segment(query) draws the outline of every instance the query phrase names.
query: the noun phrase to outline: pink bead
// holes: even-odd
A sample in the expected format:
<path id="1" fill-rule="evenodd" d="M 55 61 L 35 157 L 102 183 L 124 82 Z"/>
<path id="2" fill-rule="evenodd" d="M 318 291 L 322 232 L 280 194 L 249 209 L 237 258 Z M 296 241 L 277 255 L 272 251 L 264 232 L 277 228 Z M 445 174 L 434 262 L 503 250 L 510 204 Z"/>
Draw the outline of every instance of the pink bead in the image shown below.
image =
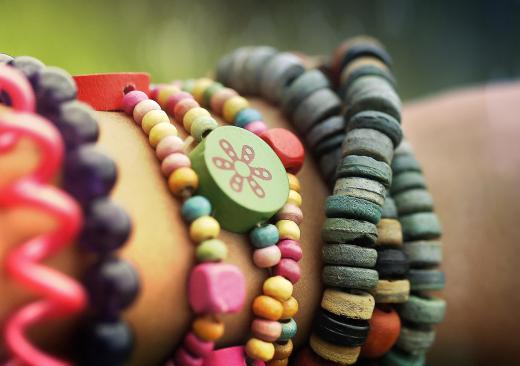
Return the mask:
<path id="1" fill-rule="evenodd" d="M 299 264 L 295 260 L 283 258 L 279 263 L 279 264 L 275 266 L 273 271 L 274 275 L 279 275 L 284 277 L 294 284 L 298 282 L 301 276 L 301 272 Z"/>
<path id="2" fill-rule="evenodd" d="M 201 106 L 194 99 L 186 98 L 184 99 L 183 99 L 177 103 L 174 109 L 174 116 L 175 120 L 179 123 L 182 123 L 184 115 L 191 109 L 194 108 Z"/>
<path id="3" fill-rule="evenodd" d="M 188 287 L 189 299 L 190 304 L 195 313 L 199 314 L 204 313 L 224 314 L 231 313 L 235 313 L 241 310 L 244 304 L 246 292 L 245 281 L 244 276 L 236 266 L 222 263 L 203 263 L 194 267 L 190 275 Z"/>
<path id="4" fill-rule="evenodd" d="M 159 104 L 153 100 L 149 99 L 140 102 L 136 105 L 133 111 L 133 118 L 136 123 L 140 126 L 143 118 L 146 113 L 152 110 L 161 110 L 161 108 Z"/>
<path id="5" fill-rule="evenodd" d="M 230 98 L 234 96 L 238 95 L 237 92 L 232 89 L 227 88 L 223 88 L 215 93 L 211 98 L 210 103 L 210 105 L 212 112 L 220 116 L 222 115 L 222 111 L 224 103 Z"/>
<path id="6" fill-rule="evenodd" d="M 250 123 L 245 126 L 245 129 L 257 135 L 259 135 L 266 131 L 267 131 L 268 128 L 266 124 L 262 121 L 255 121 Z"/>
<path id="7" fill-rule="evenodd" d="M 275 266 L 280 261 L 281 257 L 281 253 L 279 248 L 275 244 L 267 247 L 259 249 L 254 250 L 253 257 L 253 261 L 257 267 L 262 268 L 267 268 Z"/>
<path id="8" fill-rule="evenodd" d="M 276 215 L 276 219 L 279 220 L 288 220 L 293 221 L 297 224 L 299 225 L 302 223 L 303 219 L 303 214 L 300 208 L 297 206 L 293 204 L 287 203 L 280 209 Z"/>
<path id="9" fill-rule="evenodd" d="M 245 351 L 243 346 L 235 346 L 216 350 L 211 353 L 205 358 L 203 366 L 248 366 Z M 249 365 L 254 366 L 265 366 L 264 362 L 259 360 L 255 360 Z"/>
<path id="10" fill-rule="evenodd" d="M 189 332 L 185 337 L 183 345 L 186 350 L 193 355 L 203 358 L 206 357 L 209 353 L 213 351 L 215 345 L 214 342 L 210 342 L 204 341 L 197 337 L 193 332 Z"/>
<path id="11" fill-rule="evenodd" d="M 161 161 L 169 155 L 175 153 L 183 152 L 184 142 L 180 137 L 176 136 L 167 136 L 161 140 L 156 147 L 156 155 Z"/>
<path id="12" fill-rule="evenodd" d="M 160 87 L 164 85 L 165 84 L 159 84 L 151 86 L 150 93 L 150 99 L 156 100 L 158 96 L 159 90 L 160 92 Z"/>
<path id="13" fill-rule="evenodd" d="M 255 337 L 256 337 L 267 342 L 273 342 L 277 340 L 280 336 L 282 331 L 282 325 L 280 322 L 260 319 L 256 319 L 252 322 L 251 329 Z"/>
<path id="14" fill-rule="evenodd" d="M 203 366 L 204 362 L 204 359 L 199 357 L 193 356 L 182 347 L 178 349 L 174 357 L 174 360 L 177 366 Z"/>
<path id="15" fill-rule="evenodd" d="M 186 92 L 179 92 L 170 96 L 167 101 L 166 105 L 166 109 L 170 114 L 174 114 L 175 105 L 176 107 L 177 103 L 184 99 L 194 99 L 192 95 Z"/>
<path id="16" fill-rule="evenodd" d="M 123 101 L 122 103 L 124 112 L 129 115 L 132 115 L 134 109 L 137 104 L 142 101 L 145 100 L 149 99 L 145 92 L 135 90 L 128 93 L 123 97 Z"/>
<path id="17" fill-rule="evenodd" d="M 161 170 L 164 176 L 169 177 L 173 171 L 183 167 L 191 167 L 191 161 L 187 155 L 183 153 L 174 153 L 169 155 L 162 161 L 161 166 Z"/>
<path id="18" fill-rule="evenodd" d="M 286 258 L 291 259 L 297 262 L 301 260 L 303 256 L 303 253 L 300 245 L 297 241 L 289 239 L 285 239 L 278 242 L 277 247 L 280 249 L 282 258 Z"/>

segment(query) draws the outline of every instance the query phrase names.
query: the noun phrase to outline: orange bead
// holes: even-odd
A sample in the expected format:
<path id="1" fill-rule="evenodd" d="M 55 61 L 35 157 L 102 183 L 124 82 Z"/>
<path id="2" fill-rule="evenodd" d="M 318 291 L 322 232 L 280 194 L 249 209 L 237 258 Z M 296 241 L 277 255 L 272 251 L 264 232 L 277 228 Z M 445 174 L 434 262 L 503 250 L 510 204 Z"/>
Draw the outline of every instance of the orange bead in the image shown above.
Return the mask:
<path id="1" fill-rule="evenodd" d="M 205 315 L 207 316 L 201 316 L 195 319 L 193 323 L 193 330 L 194 334 L 198 336 L 202 340 L 211 342 L 215 341 L 219 339 L 223 336 L 225 327 L 223 322 L 211 316 Z"/>
<path id="2" fill-rule="evenodd" d="M 264 295 L 260 295 L 255 298 L 252 305 L 253 313 L 258 316 L 270 320 L 279 320 L 283 313 L 283 306 L 281 302 L 269 296 Z"/>
<path id="3" fill-rule="evenodd" d="M 173 172 L 168 179 L 168 185 L 172 193 L 176 195 L 181 196 L 187 193 L 195 191 L 198 187 L 199 181 L 198 177 L 196 173 L 193 169 L 186 167 L 181 167 Z"/>
<path id="4" fill-rule="evenodd" d="M 381 310 L 376 307 L 373 312 L 370 322 L 370 330 L 365 343 L 361 350 L 361 355 L 367 358 L 379 358 L 389 351 L 391 347 L 395 344 L 399 336 L 401 326 L 400 319 L 396 311 L 390 307 L 386 310 Z"/>
<path id="5" fill-rule="evenodd" d="M 293 297 L 292 297 L 282 303 L 283 308 L 283 312 L 281 318 L 282 319 L 288 319 L 293 317 L 297 314 L 299 307 L 298 301 Z"/>
<path id="6" fill-rule="evenodd" d="M 272 343 L 263 341 L 259 339 L 255 338 L 250 338 L 246 344 L 245 349 L 247 355 L 251 358 L 257 360 L 267 361 L 271 360 L 274 354 L 274 347 Z"/>

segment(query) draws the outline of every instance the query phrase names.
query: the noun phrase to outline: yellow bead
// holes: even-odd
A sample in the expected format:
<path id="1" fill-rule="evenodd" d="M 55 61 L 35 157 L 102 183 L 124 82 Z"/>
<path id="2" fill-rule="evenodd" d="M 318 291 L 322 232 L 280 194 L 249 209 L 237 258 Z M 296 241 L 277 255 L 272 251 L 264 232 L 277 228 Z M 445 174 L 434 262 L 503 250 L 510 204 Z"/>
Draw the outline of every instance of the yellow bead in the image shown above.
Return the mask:
<path id="1" fill-rule="evenodd" d="M 168 117 L 167 113 L 162 110 L 152 110 L 148 112 L 147 112 L 143 118 L 142 121 L 142 127 L 143 131 L 147 134 L 149 134 L 150 130 L 156 125 L 163 122 L 168 123 L 170 123 L 169 117 Z"/>
<path id="2" fill-rule="evenodd" d="M 199 243 L 211 239 L 215 239 L 219 235 L 220 231 L 220 225 L 216 219 L 210 216 L 203 216 L 198 218 L 191 223 L 189 231 L 190 237 L 194 242 Z"/>
<path id="3" fill-rule="evenodd" d="M 259 317 L 275 321 L 279 320 L 283 313 L 283 306 L 281 302 L 272 297 L 264 295 L 260 295 L 255 298 L 253 302 L 252 309 L 254 314 Z"/>
<path id="4" fill-rule="evenodd" d="M 213 317 L 209 316 L 200 316 L 194 320 L 193 325 L 193 332 L 201 339 L 205 341 L 211 342 L 215 341 L 219 339 L 223 336 L 225 327 L 223 322 Z"/>
<path id="5" fill-rule="evenodd" d="M 204 93 L 206 89 L 214 83 L 214 81 L 208 78 L 202 78 L 198 80 L 197 80 L 194 85 L 192 90 L 191 93 L 196 101 L 200 104 L 202 104 L 202 98 Z"/>
<path id="6" fill-rule="evenodd" d="M 178 132 L 177 133 L 177 128 L 173 125 L 169 121 L 167 122 L 160 123 L 152 127 L 149 133 L 149 142 L 151 146 L 155 148 L 160 141 L 164 138 L 168 136 L 177 136 Z"/>
<path id="7" fill-rule="evenodd" d="M 289 186 L 290 190 L 292 190 L 296 192 L 300 192 L 300 188 L 301 190 L 299 179 L 294 175 L 290 173 L 288 173 L 287 176 L 288 176 Z"/>
<path id="8" fill-rule="evenodd" d="M 178 196 L 182 196 L 188 193 L 195 191 L 197 189 L 199 182 L 198 177 L 196 173 L 193 169 L 186 167 L 182 167 L 177 169 L 169 176 L 168 180 L 168 184 L 170 191 L 174 194 Z"/>
<path id="9" fill-rule="evenodd" d="M 273 357 L 275 352 L 275 348 L 273 344 L 269 342 L 266 342 L 256 338 L 250 338 L 246 344 L 245 349 L 246 352 L 249 357 L 255 360 L 261 360 L 265 362 L 270 361 Z"/>
<path id="10" fill-rule="evenodd" d="M 299 307 L 299 305 L 297 301 L 294 297 L 290 297 L 290 298 L 282 303 L 283 307 L 283 313 L 281 319 L 288 319 L 293 317 L 297 314 Z"/>
<path id="11" fill-rule="evenodd" d="M 289 191 L 288 200 L 287 198 L 287 203 L 291 203 L 299 207 L 301 207 L 302 202 L 302 198 L 300 194 L 295 190 L 293 190 L 292 187 Z"/>
<path id="12" fill-rule="evenodd" d="M 291 282 L 282 276 L 274 276 L 265 280 L 263 286 L 263 293 L 268 296 L 270 296 L 282 302 L 289 300 L 292 295 L 293 291 L 293 286 Z"/>
<path id="13" fill-rule="evenodd" d="M 240 96 L 233 96 L 226 101 L 223 106 L 223 117 L 226 122 L 230 123 L 234 123 L 235 115 L 241 110 L 249 106 L 249 102 L 244 98 Z"/>
<path id="14" fill-rule="evenodd" d="M 159 87 L 159 91 L 157 95 L 157 101 L 159 105 L 163 108 L 166 108 L 167 102 L 169 97 L 181 91 L 178 87 L 171 85 L 165 85 L 167 86 L 163 86 Z"/>
<path id="15" fill-rule="evenodd" d="M 204 108 L 200 107 L 196 107 L 191 109 L 184 115 L 183 120 L 182 122 L 185 129 L 189 132 L 191 131 L 191 127 L 196 118 L 203 116 L 210 116 L 210 113 Z"/>
<path id="16" fill-rule="evenodd" d="M 286 239 L 299 240 L 300 238 L 300 229 L 298 225 L 294 222 L 289 220 L 279 220 L 276 224 L 277 229 L 278 227 L 279 235 L 280 239 Z"/>

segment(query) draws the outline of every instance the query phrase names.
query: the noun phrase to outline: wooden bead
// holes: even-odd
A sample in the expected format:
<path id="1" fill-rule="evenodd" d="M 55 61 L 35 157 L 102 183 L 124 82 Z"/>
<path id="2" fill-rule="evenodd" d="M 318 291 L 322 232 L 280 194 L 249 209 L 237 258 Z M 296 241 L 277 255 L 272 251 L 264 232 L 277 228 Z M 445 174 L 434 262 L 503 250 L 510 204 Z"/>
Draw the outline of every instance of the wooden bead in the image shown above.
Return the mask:
<path id="1" fill-rule="evenodd" d="M 230 67 L 228 79 L 228 84 L 238 92 L 243 93 L 245 92 L 243 76 L 243 69 L 246 62 L 253 48 L 249 46 L 239 48 L 233 52 L 232 62 Z"/>
<path id="2" fill-rule="evenodd" d="M 227 257 L 228 251 L 226 244 L 220 240 L 216 239 L 211 239 L 202 242 L 197 246 L 196 251 L 196 257 L 199 262 L 222 261 Z"/>
<path id="3" fill-rule="evenodd" d="M 174 356 L 173 361 L 179 364 L 186 366 L 202 366 L 203 360 L 202 358 L 193 355 L 188 352 L 184 347 L 180 347 L 176 352 Z"/>
<path id="4" fill-rule="evenodd" d="M 361 350 L 361 356 L 368 358 L 377 358 L 381 357 L 389 351 L 396 342 L 399 336 L 401 324 L 398 314 L 394 309 L 382 310 L 375 308 L 370 323 L 370 330 L 366 341 Z"/>
<path id="5" fill-rule="evenodd" d="M 128 115 L 132 115 L 135 107 L 141 101 L 149 99 L 146 93 L 143 92 L 139 90 L 134 90 L 124 95 L 122 103 L 124 112 Z"/>
<path id="6" fill-rule="evenodd" d="M 183 152 L 184 144 L 183 140 L 177 136 L 167 136 L 158 143 L 156 147 L 156 155 L 159 160 L 163 160 L 165 158 L 169 155 L 175 153 Z"/>
<path id="7" fill-rule="evenodd" d="M 384 162 L 379 161 L 369 156 L 349 155 L 344 157 L 338 167 L 337 176 L 338 178 L 345 177 L 360 177 L 370 179 L 379 182 L 388 188 L 392 182 L 392 171 L 390 165 Z"/>
<path id="8" fill-rule="evenodd" d="M 225 121 L 229 123 L 234 123 L 235 118 L 238 113 L 243 109 L 249 107 L 249 102 L 244 98 L 240 96 L 235 96 L 230 98 L 224 103 L 222 111 L 222 115 Z"/>
<path id="9" fill-rule="evenodd" d="M 168 156 L 162 161 L 161 166 L 161 171 L 164 176 L 169 177 L 174 171 L 183 167 L 191 168 L 191 162 L 189 158 L 183 153 L 173 153 Z"/>
<path id="10" fill-rule="evenodd" d="M 280 250 L 277 245 L 273 245 L 267 247 L 255 250 L 253 254 L 253 261 L 255 265 L 259 268 L 268 268 L 272 267 L 276 265 L 280 262 L 281 256 Z"/>
<path id="11" fill-rule="evenodd" d="M 405 277 L 408 271 L 409 267 L 408 259 L 405 254 L 401 249 L 391 248 L 378 248 L 377 262 L 376 266 L 376 270 L 378 271 L 380 278 L 384 279 L 395 278 L 401 278 Z"/>
<path id="12" fill-rule="evenodd" d="M 298 225 L 294 222 L 289 220 L 281 220 L 277 221 L 276 226 L 278 229 L 280 235 L 280 239 L 284 239 L 299 240 L 300 238 L 300 229 Z"/>
<path id="13" fill-rule="evenodd" d="M 273 268 L 273 274 L 277 276 L 281 276 L 285 278 L 294 284 L 300 280 L 301 276 L 301 270 L 299 264 L 295 261 L 291 259 L 286 258 L 282 258 L 278 264 Z"/>
<path id="14" fill-rule="evenodd" d="M 334 150 L 323 155 L 319 159 L 319 167 L 322 174 L 325 178 L 327 182 L 331 185 L 334 183 L 336 171 L 342 157 L 341 148 L 337 148 L 339 149 Z"/>
<path id="15" fill-rule="evenodd" d="M 265 280 L 263 284 L 263 294 L 272 297 L 282 302 L 288 300 L 292 296 L 293 290 L 293 286 L 291 282 L 281 276 L 274 276 Z"/>
<path id="16" fill-rule="evenodd" d="M 286 169 L 290 173 L 296 174 L 300 170 L 303 165 L 305 157 L 305 153 L 304 148 L 299 138 L 289 130 L 282 128 L 273 128 L 266 131 L 260 136 L 273 150 L 279 158 Z"/>
<path id="17" fill-rule="evenodd" d="M 359 155 L 371 157 L 379 161 L 384 162 L 389 165 L 392 160 L 394 149 L 392 141 L 384 134 L 376 130 L 365 128 L 358 128 L 360 129 L 355 129 L 348 132 L 342 147 L 342 152 L 343 156 L 354 155 Z"/>
<path id="18" fill-rule="evenodd" d="M 429 212 L 421 212 L 402 216 L 400 216 L 400 221 L 402 226 L 404 241 L 410 241 L 428 239 L 435 239 L 440 237 L 442 233 L 440 223 L 436 214 Z"/>
<path id="19" fill-rule="evenodd" d="M 256 121 L 262 121 L 263 119 L 262 115 L 261 114 L 257 109 L 251 108 L 244 108 L 239 111 L 236 115 L 234 119 L 234 125 L 238 127 L 244 128 L 251 123 L 255 122 Z"/>
<path id="20" fill-rule="evenodd" d="M 410 214 L 421 212 L 428 212 L 433 211 L 433 199 L 428 191 L 424 189 L 413 189 L 401 192 L 393 196 L 393 198 L 395 201 L 398 212 L 400 216 Z"/>
<path id="21" fill-rule="evenodd" d="M 255 248 L 264 248 L 268 247 L 273 246 L 278 242 L 280 237 L 278 229 L 275 225 L 271 224 L 267 224 L 255 227 L 250 233 L 249 235 L 251 243 Z"/>
<path id="22" fill-rule="evenodd" d="M 281 302 L 269 296 L 264 295 L 260 295 L 255 298 L 252 306 L 253 312 L 256 316 L 270 320 L 276 321 L 280 319 L 283 313 L 283 306 Z"/>
<path id="23" fill-rule="evenodd" d="M 329 87 L 329 82 L 323 73 L 316 69 L 310 70 L 303 73 L 290 84 L 282 95 L 281 105 L 282 109 L 286 115 L 290 115 L 299 104 L 307 97 L 315 91 Z"/>
<path id="24" fill-rule="evenodd" d="M 184 118 L 185 114 L 192 109 L 200 107 L 200 105 L 193 99 L 187 98 L 180 101 L 175 105 L 174 112 L 174 117 L 177 122 L 178 123 L 182 123 Z"/>
<path id="25" fill-rule="evenodd" d="M 266 365 L 267 366 L 287 366 L 289 363 L 289 359 L 285 358 L 287 359 L 277 360 L 272 360 L 267 362 Z"/>
<path id="26" fill-rule="evenodd" d="M 277 103 L 280 101 L 284 91 L 290 80 L 294 80 L 295 79 L 304 72 L 304 68 L 299 58 L 291 53 L 285 52 L 283 53 L 279 53 L 270 59 L 263 69 L 262 72 L 260 82 L 260 92 L 263 97 L 272 102 Z"/>
<path id="27" fill-rule="evenodd" d="M 189 353 L 198 357 L 205 357 L 213 351 L 214 347 L 214 342 L 207 342 L 200 339 L 192 332 L 189 332 L 184 339 L 183 344 L 183 349 L 184 347 Z"/>
<path id="28" fill-rule="evenodd" d="M 253 95 L 257 95 L 260 85 L 260 81 L 262 70 L 269 62 L 269 60 L 277 54 L 276 49 L 266 46 L 259 47 L 254 47 L 249 53 L 249 55 L 242 68 L 242 74 L 244 89 L 249 93 Z"/>
<path id="29" fill-rule="evenodd" d="M 229 77 L 233 61 L 234 53 L 231 53 L 226 55 L 220 59 L 217 65 L 216 74 L 216 80 L 217 80 L 225 85 L 229 83 Z"/>
<path id="30" fill-rule="evenodd" d="M 416 189 L 422 189 L 426 188 L 426 182 L 421 172 L 408 171 L 394 175 L 391 187 L 391 192 L 393 196 L 399 193 L 407 190 Z"/>
<path id="31" fill-rule="evenodd" d="M 141 124 L 143 131 L 147 134 L 149 134 L 150 130 L 156 125 L 160 123 L 168 123 L 169 125 L 170 121 L 168 115 L 162 110 L 151 110 L 145 114 L 142 120 L 142 124 Z"/>
<path id="32" fill-rule="evenodd" d="M 190 132 L 191 131 L 191 127 L 195 119 L 202 116 L 210 116 L 210 114 L 205 108 L 199 107 L 195 107 L 186 112 L 186 113 L 183 118 L 182 122 L 184 127 L 186 131 Z"/>
<path id="33" fill-rule="evenodd" d="M 446 309 L 446 301 L 437 297 L 431 296 L 421 296 L 411 295 L 406 303 L 403 304 L 399 309 L 399 313 L 403 319 L 414 323 L 425 324 L 436 324 L 442 322 L 444 318 Z"/>
<path id="34" fill-rule="evenodd" d="M 391 116 L 385 113 L 371 110 L 367 110 L 356 114 L 348 121 L 346 128 L 347 132 L 358 128 L 367 128 L 376 130 L 388 136 L 392 141 L 395 148 L 401 143 L 403 136 L 402 130 L 399 122 Z"/>
<path id="35" fill-rule="evenodd" d="M 168 121 L 169 122 L 163 122 L 153 126 L 149 132 L 149 142 L 152 147 L 156 147 L 159 142 L 163 139 L 169 136 L 177 136 L 178 133 L 176 127 L 172 124 Z"/>
<path id="36" fill-rule="evenodd" d="M 282 302 L 283 308 L 283 312 L 281 318 L 282 319 L 286 319 L 294 317 L 297 314 L 299 307 L 298 301 L 293 297 L 290 297 L 290 298 Z"/>
<path id="37" fill-rule="evenodd" d="M 187 222 L 191 222 L 200 217 L 210 215 L 212 211 L 212 206 L 208 199 L 202 196 L 196 195 L 198 196 L 193 196 L 186 200 L 183 204 L 181 209 L 181 213 L 183 217 Z"/>
<path id="38" fill-rule="evenodd" d="M 281 319 L 280 322 L 282 325 L 282 333 L 278 340 L 278 342 L 285 342 L 289 341 L 293 338 L 294 338 L 297 332 L 297 324 L 294 319 L 290 318 L 291 319 Z"/>
<path id="39" fill-rule="evenodd" d="M 169 97 L 181 91 L 177 86 L 167 85 L 159 88 L 157 96 L 155 99 L 164 110 L 166 108 Z"/>
<path id="40" fill-rule="evenodd" d="M 275 353 L 273 357 L 273 360 L 283 360 L 288 359 L 291 355 L 293 351 L 294 345 L 293 347 L 293 343 L 290 339 L 286 342 L 280 342 L 274 343 L 275 351 Z"/>
<path id="41" fill-rule="evenodd" d="M 378 235 L 378 239 L 376 243 L 377 246 L 402 246 L 403 241 L 401 225 L 397 219 L 392 219 L 382 218 L 377 225 Z"/>
<path id="42" fill-rule="evenodd" d="M 197 80 L 194 85 L 192 90 L 192 94 L 194 98 L 199 104 L 203 104 L 203 97 L 204 93 L 208 87 L 215 83 L 214 82 L 214 81 L 208 78 L 202 78 L 198 80 Z"/>
<path id="43" fill-rule="evenodd" d="M 310 148 L 313 149 L 320 143 L 332 137 L 337 135 L 344 134 L 345 130 L 345 119 L 341 116 L 332 116 L 317 124 L 310 130 L 306 136 L 306 141 Z"/>
<path id="44" fill-rule="evenodd" d="M 210 101 L 210 107 L 213 113 L 220 116 L 223 112 L 222 111 L 224 105 L 227 100 L 235 96 L 237 96 L 237 92 L 232 89 L 228 88 L 223 88 L 216 92 L 213 96 Z"/>
<path id="45" fill-rule="evenodd" d="M 284 239 L 286 240 L 281 240 L 277 245 L 281 252 L 283 258 L 291 259 L 297 262 L 301 260 L 303 256 L 303 253 L 300 244 L 296 241 L 288 239 Z"/>
<path id="46" fill-rule="evenodd" d="M 337 366 L 338 364 L 326 360 L 322 358 L 317 355 L 309 348 L 305 348 L 299 352 L 295 361 L 295 365 L 302 366 Z"/>
<path id="47" fill-rule="evenodd" d="M 322 229 L 322 239 L 327 243 L 366 243 L 366 245 L 370 245 L 376 242 L 377 238 L 377 229 L 375 225 L 369 222 L 350 219 L 338 218 L 327 218 L 324 222 Z"/>
<path id="48" fill-rule="evenodd" d="M 369 290 L 375 287 L 378 282 L 378 275 L 377 271 L 371 269 L 340 266 L 324 265 L 322 272 L 322 280 L 324 284 L 328 286 L 352 289 Z"/>
<path id="49" fill-rule="evenodd" d="M 273 343 L 263 341 L 255 338 L 250 338 L 246 344 L 245 349 L 248 356 L 253 359 L 258 359 L 264 361 L 268 361 L 272 359 L 275 351 Z"/>
<path id="50" fill-rule="evenodd" d="M 334 52 L 332 60 L 332 66 L 335 72 L 337 73 L 360 57 L 369 56 L 374 57 L 382 61 L 386 65 L 391 66 L 391 58 L 379 41 L 371 37 L 363 35 L 347 39 L 338 46 Z"/>
<path id="51" fill-rule="evenodd" d="M 321 303 L 321 307 L 326 310 L 337 315 L 345 316 L 353 319 L 370 320 L 375 305 L 375 301 L 372 295 L 366 292 L 356 290 L 349 292 L 337 289 L 331 289 L 329 288 L 324 291 Z"/>
<path id="52" fill-rule="evenodd" d="M 172 173 L 168 179 L 168 187 L 172 193 L 178 196 L 183 196 L 196 190 L 199 184 L 198 174 L 192 169 L 187 167 L 183 167 L 176 170 Z"/>
<path id="53" fill-rule="evenodd" d="M 414 241 L 410 242 L 405 242 L 403 249 L 407 256 L 410 262 L 410 266 L 413 268 L 423 268 L 434 267 L 438 265 L 442 262 L 442 243 L 438 241 Z"/>
<path id="54" fill-rule="evenodd" d="M 276 220 L 289 220 L 294 222 L 299 225 L 302 223 L 303 219 L 303 214 L 300 208 L 297 206 L 293 204 L 287 203 L 282 208 L 276 215 Z"/>
<path id="55" fill-rule="evenodd" d="M 190 132 L 192 136 L 195 140 L 199 142 L 208 135 L 208 134 L 219 126 L 215 119 L 210 116 L 198 116 L 193 122 L 191 126 Z"/>
<path id="56" fill-rule="evenodd" d="M 179 102 L 185 99 L 189 99 L 194 100 L 193 96 L 185 91 L 181 91 L 170 96 L 168 99 L 165 110 L 170 114 L 174 116 L 175 107 L 176 107 Z"/>
<path id="57" fill-rule="evenodd" d="M 378 205 L 366 200 L 345 195 L 334 195 L 327 198 L 325 204 L 325 212 L 327 217 L 342 217 L 370 222 L 374 224 L 378 223 L 381 217 L 382 208 Z"/>
<path id="58" fill-rule="evenodd" d="M 325 359 L 330 361 L 339 363 L 343 365 L 350 365 L 354 364 L 357 360 L 360 353 L 361 347 L 354 347 L 338 346 L 320 339 L 320 338 L 313 334 L 312 334 L 310 338 L 310 347 L 320 356 Z"/>
<path id="59" fill-rule="evenodd" d="M 254 336 L 257 338 L 267 342 L 275 342 L 280 336 L 282 332 L 282 326 L 280 322 L 276 321 L 267 320 L 261 319 L 255 319 L 252 323 L 251 329 Z"/>
<path id="60" fill-rule="evenodd" d="M 322 259 L 324 263 L 331 264 L 367 268 L 371 268 L 375 267 L 378 256 L 377 250 L 370 248 L 366 248 L 355 245 L 343 244 L 330 244 L 322 246 Z"/>
<path id="61" fill-rule="evenodd" d="M 382 279 L 378 281 L 376 287 L 371 291 L 377 303 L 403 303 L 407 301 L 409 296 L 410 290 L 410 283 L 407 279 L 391 280 Z"/>
<path id="62" fill-rule="evenodd" d="M 204 139 L 197 146 L 190 154 L 193 169 L 197 172 L 201 181 L 199 193 L 207 197 L 212 202 L 217 220 L 221 223 L 222 227 L 230 231 L 242 233 L 249 230 L 258 223 L 270 219 L 286 202 L 289 192 L 287 175 L 283 166 L 278 158 L 269 146 L 257 136 L 243 129 L 231 126 L 224 126 L 216 129 Z"/>
<path id="63" fill-rule="evenodd" d="M 147 100 L 143 100 L 137 104 L 134 108 L 133 113 L 133 118 L 135 122 L 139 125 L 141 125 L 142 121 L 142 120 L 146 114 L 152 110 L 161 110 L 161 109 L 160 105 L 156 102 L 150 99 L 145 99 Z"/>
<path id="64" fill-rule="evenodd" d="M 301 188 L 299 180 L 294 174 L 288 173 L 287 175 L 289 182 L 289 186 L 290 190 L 293 190 L 299 193 L 300 193 Z"/>
<path id="65" fill-rule="evenodd" d="M 243 366 L 247 366 L 247 359 L 245 349 L 243 346 L 237 346 L 233 347 L 221 348 L 217 350 L 214 350 L 204 357 L 204 366 L 223 366 L 232 365 Z M 262 365 L 254 363 L 253 366 L 260 366 Z M 164 365 L 167 366 L 174 366 L 176 365 Z M 181 364 L 177 366 L 185 366 Z"/>
<path id="66" fill-rule="evenodd" d="M 217 82 L 213 82 L 211 85 L 206 88 L 202 96 L 202 101 L 200 104 L 207 108 L 210 108 L 211 104 L 211 98 L 219 91 L 225 87 L 222 84 Z"/>
<path id="67" fill-rule="evenodd" d="M 214 239 L 219 236 L 220 230 L 220 226 L 217 220 L 210 216 L 203 216 L 198 218 L 191 223 L 189 231 L 190 233 L 190 237 L 193 241 L 197 243 L 205 241 L 205 240 Z"/>
<path id="68" fill-rule="evenodd" d="M 419 354 L 428 350 L 433 344 L 435 340 L 435 332 L 431 327 L 415 329 L 403 325 L 398 339 L 396 344 L 398 348 L 409 353 L 414 354 Z"/>
<path id="69" fill-rule="evenodd" d="M 385 186 L 381 183 L 370 179 L 357 177 L 337 178 L 333 191 L 333 195 L 344 195 L 369 201 L 380 207 L 383 207 L 385 199 Z"/>
<path id="70" fill-rule="evenodd" d="M 289 194 L 288 196 L 287 203 L 290 204 L 294 205 L 298 207 L 301 207 L 302 203 L 302 198 L 300 194 L 296 191 L 291 189 L 290 191 L 289 189 Z"/>
<path id="71" fill-rule="evenodd" d="M 420 269 L 410 269 L 408 274 L 408 278 L 410 282 L 411 290 L 414 291 L 433 291 L 442 290 L 445 285 L 445 277 L 444 272 L 436 270 Z"/>
<path id="72" fill-rule="evenodd" d="M 354 81 L 363 76 L 378 76 L 385 79 L 395 88 L 396 84 L 396 81 L 388 67 L 380 60 L 372 56 L 367 56 L 363 57 L 360 57 L 354 60 L 345 67 L 341 73 L 340 78 L 340 82 L 339 95 L 343 98 L 346 92 Z"/>
<path id="73" fill-rule="evenodd" d="M 339 114 L 341 107 L 341 102 L 335 93 L 329 88 L 317 90 L 306 98 L 297 106 L 292 115 L 295 127 L 302 135 L 306 134 L 313 127 L 328 117 Z"/>
<path id="74" fill-rule="evenodd" d="M 193 333 L 198 337 L 204 341 L 208 341 L 212 342 L 218 340 L 223 336 L 224 332 L 224 323 L 211 316 L 200 316 L 195 319 L 193 323 Z"/>
<path id="75" fill-rule="evenodd" d="M 321 142 L 313 148 L 313 154 L 318 158 L 331 151 L 336 151 L 334 150 L 340 149 L 345 139 L 346 135 L 345 133 L 341 133 L 331 137 Z"/>

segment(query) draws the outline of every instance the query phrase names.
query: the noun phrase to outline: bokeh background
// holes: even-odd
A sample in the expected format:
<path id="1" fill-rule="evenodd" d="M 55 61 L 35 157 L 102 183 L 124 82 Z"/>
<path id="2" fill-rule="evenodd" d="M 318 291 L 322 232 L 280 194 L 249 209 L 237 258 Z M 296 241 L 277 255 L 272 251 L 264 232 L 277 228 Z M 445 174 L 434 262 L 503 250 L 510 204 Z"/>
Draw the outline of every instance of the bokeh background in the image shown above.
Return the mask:
<path id="1" fill-rule="evenodd" d="M 86 1 L 0 0 L 0 52 L 16 55 L 31 55 L 42 59 L 45 63 L 60 66 L 74 74 L 116 71 L 149 71 L 156 82 L 180 78 L 199 77 L 212 69 L 220 56 L 237 46 L 251 44 L 268 44 L 283 49 L 299 50 L 312 54 L 328 54 L 344 38 L 360 34 L 369 34 L 378 38 L 387 46 L 395 61 L 395 72 L 403 99 L 415 98 L 452 87 L 514 78 L 520 76 L 520 0 L 445 0 L 425 1 L 403 0 L 328 1 L 324 0 L 263 1 L 253 0 L 230 1 L 208 0 L 199 1 L 155 0 L 90 0 Z"/>

